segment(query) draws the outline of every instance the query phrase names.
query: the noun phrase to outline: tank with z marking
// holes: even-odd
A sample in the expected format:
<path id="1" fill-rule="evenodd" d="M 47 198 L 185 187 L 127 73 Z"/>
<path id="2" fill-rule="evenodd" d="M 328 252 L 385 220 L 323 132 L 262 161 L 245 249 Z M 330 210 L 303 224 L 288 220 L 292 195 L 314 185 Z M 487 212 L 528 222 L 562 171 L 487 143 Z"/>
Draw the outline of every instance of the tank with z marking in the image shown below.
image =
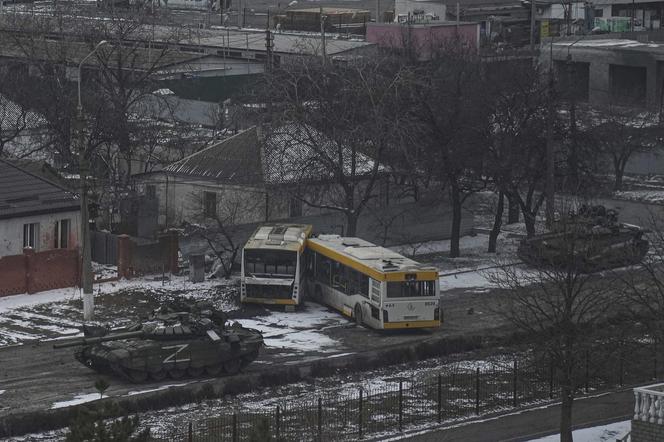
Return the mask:
<path id="1" fill-rule="evenodd" d="M 164 308 L 151 314 L 146 320 L 137 322 L 125 328 L 113 330 L 101 327 L 84 327 L 85 337 L 56 343 L 53 348 L 76 347 L 75 358 L 88 367 L 98 372 L 122 377 L 137 383 L 149 380 L 160 381 L 168 377 L 175 379 L 186 377 L 233 375 L 256 359 L 263 344 L 263 337 L 259 331 L 243 327 L 236 323 L 229 325 L 223 312 L 213 309 L 207 305 L 185 303 Z"/>

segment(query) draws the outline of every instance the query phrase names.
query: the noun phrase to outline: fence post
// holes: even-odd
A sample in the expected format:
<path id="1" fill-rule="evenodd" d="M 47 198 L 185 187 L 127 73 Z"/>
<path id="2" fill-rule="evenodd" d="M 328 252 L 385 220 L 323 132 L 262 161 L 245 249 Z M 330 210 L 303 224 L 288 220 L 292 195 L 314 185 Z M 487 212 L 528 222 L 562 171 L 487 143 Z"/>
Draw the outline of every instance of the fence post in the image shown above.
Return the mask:
<path id="1" fill-rule="evenodd" d="M 188 442 L 193 442 L 193 426 L 191 420 L 188 424 Z"/>
<path id="2" fill-rule="evenodd" d="M 478 366 L 476 369 L 475 396 L 476 394 L 475 401 L 475 411 L 478 416 L 480 413 L 480 369 Z"/>
<path id="3" fill-rule="evenodd" d="M 589 388 L 589 352 L 590 351 L 586 350 L 585 355 L 585 392 L 587 395 Z"/>
<path id="4" fill-rule="evenodd" d="M 549 371 L 549 398 L 553 400 L 553 396 L 554 376 L 554 370 L 553 361 L 550 360 Z"/>
<path id="5" fill-rule="evenodd" d="M 403 382 L 401 379 L 399 382 L 399 418 L 398 422 L 399 426 L 399 431 L 402 432 L 403 430 Z"/>
<path id="6" fill-rule="evenodd" d="M 237 413 L 233 413 L 232 422 L 232 441 L 234 442 L 238 442 L 238 430 Z"/>
<path id="7" fill-rule="evenodd" d="M 619 357 L 619 386 L 622 387 L 624 383 L 624 358 L 623 353 L 621 350 Z"/>
<path id="8" fill-rule="evenodd" d="M 322 399 L 318 397 L 318 418 L 317 422 L 318 428 L 318 442 L 322 441 Z"/>
<path id="9" fill-rule="evenodd" d="M 653 379 L 657 380 L 657 357 L 656 344 L 653 346 L 655 347 L 653 353 Z"/>
<path id="10" fill-rule="evenodd" d="M 363 392 L 361 388 L 360 387 L 359 394 L 359 410 L 358 423 L 358 427 L 359 439 L 362 439 L 363 435 L 363 414 L 362 416 L 363 410 Z"/>
<path id="11" fill-rule="evenodd" d="M 440 373 L 438 374 L 437 393 L 437 417 L 438 423 L 441 423 L 442 419 L 442 377 Z"/>
<path id="12" fill-rule="evenodd" d="M 281 406 L 277 405 L 276 410 L 276 436 L 277 442 L 280 438 L 280 407 Z"/>
<path id="13" fill-rule="evenodd" d="M 517 395 L 518 367 L 518 361 L 515 359 L 513 363 L 513 407 L 517 407 Z"/>

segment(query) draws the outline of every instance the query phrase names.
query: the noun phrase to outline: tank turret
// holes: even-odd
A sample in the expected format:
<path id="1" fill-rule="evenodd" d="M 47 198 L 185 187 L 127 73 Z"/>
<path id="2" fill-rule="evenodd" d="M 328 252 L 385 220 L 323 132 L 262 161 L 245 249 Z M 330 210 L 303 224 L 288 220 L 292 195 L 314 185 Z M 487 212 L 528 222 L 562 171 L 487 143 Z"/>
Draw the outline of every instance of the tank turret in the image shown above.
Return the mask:
<path id="1" fill-rule="evenodd" d="M 551 231 L 524 239 L 519 246 L 517 253 L 523 261 L 536 266 L 552 266 L 557 267 L 573 264 L 581 272 L 591 272 L 634 264 L 641 262 L 648 251 L 649 243 L 643 236 L 647 231 L 638 226 L 619 223 L 617 211 L 598 206 L 582 206 L 577 213 L 571 213 L 553 224 Z"/>
<path id="2" fill-rule="evenodd" d="M 54 348 L 78 347 L 74 355 L 81 363 L 98 372 L 121 376 L 133 382 L 143 382 L 149 379 L 160 381 L 167 377 L 178 379 L 186 376 L 195 377 L 203 375 L 213 376 L 235 374 L 256 358 L 263 343 L 261 332 L 236 324 L 226 325 L 225 316 L 206 310 L 196 313 L 186 312 L 165 312 L 161 311 L 153 313 L 146 321 L 136 322 L 125 328 L 113 330 L 101 327 L 91 327 L 84 329 L 84 337 L 55 343 Z"/>

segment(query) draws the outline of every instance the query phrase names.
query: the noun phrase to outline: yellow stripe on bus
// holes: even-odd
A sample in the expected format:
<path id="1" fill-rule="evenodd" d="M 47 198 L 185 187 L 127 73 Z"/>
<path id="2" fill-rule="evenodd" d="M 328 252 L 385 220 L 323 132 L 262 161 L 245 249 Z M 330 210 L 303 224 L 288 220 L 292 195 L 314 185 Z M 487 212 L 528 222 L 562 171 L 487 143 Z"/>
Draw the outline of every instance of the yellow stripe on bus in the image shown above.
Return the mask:
<path id="1" fill-rule="evenodd" d="M 287 305 L 295 305 L 298 303 L 294 300 L 290 299 L 282 299 L 260 298 L 251 298 L 247 297 L 241 302 L 260 303 L 266 304 Z"/>
<path id="2" fill-rule="evenodd" d="M 432 320 L 428 321 L 414 321 L 392 322 L 388 322 L 383 325 L 384 329 L 394 329 L 417 328 L 429 328 L 440 327 L 442 321 L 436 320 Z"/>
<path id="3" fill-rule="evenodd" d="M 438 277 L 438 271 L 423 271 L 401 272 L 381 272 L 373 268 L 346 256 L 343 254 L 308 240 L 307 246 L 312 250 L 369 276 L 376 280 L 396 282 L 406 280 L 406 274 L 410 275 L 415 274 L 417 280 L 436 280 Z"/>

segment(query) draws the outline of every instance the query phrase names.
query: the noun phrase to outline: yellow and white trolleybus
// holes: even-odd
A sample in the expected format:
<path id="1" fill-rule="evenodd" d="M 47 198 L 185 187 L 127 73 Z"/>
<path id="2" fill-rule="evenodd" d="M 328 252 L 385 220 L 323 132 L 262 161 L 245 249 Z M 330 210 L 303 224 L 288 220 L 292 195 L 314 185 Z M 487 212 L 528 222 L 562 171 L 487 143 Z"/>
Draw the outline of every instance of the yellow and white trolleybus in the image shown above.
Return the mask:
<path id="1" fill-rule="evenodd" d="M 357 323 L 378 329 L 431 328 L 441 326 L 442 314 L 439 303 L 439 289 L 438 273 L 435 268 L 425 266 L 390 250 L 358 238 L 333 235 L 320 235 L 307 241 L 307 255 L 308 293 L 312 293 L 314 299 L 327 305 L 354 319 Z"/>
<path id="2" fill-rule="evenodd" d="M 302 286 L 304 281 L 303 260 L 303 254 L 307 240 L 312 230 L 311 225 L 287 224 L 269 224 L 260 226 L 252 235 L 242 250 L 241 275 L 241 302 L 272 304 L 291 306 L 300 305 L 302 298 Z"/>

